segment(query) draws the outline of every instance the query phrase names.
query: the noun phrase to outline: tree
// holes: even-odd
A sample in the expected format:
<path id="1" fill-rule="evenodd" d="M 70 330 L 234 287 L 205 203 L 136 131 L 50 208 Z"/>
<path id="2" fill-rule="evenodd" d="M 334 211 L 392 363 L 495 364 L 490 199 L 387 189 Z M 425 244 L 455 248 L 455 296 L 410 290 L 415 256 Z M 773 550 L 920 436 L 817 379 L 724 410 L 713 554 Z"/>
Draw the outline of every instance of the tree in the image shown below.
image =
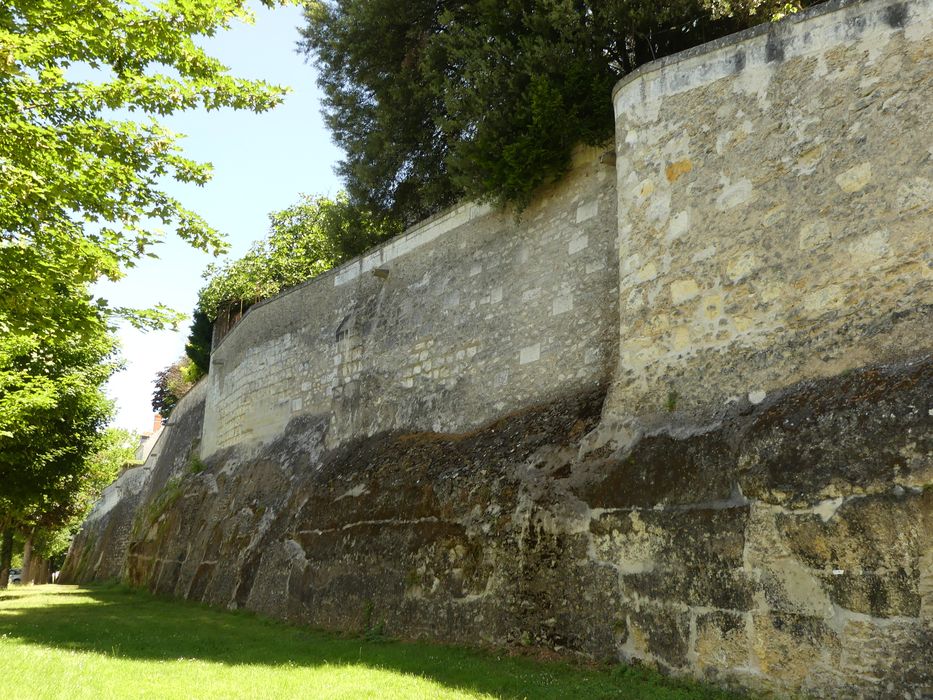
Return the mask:
<path id="1" fill-rule="evenodd" d="M 164 225 L 198 248 L 214 252 L 225 249 L 221 237 L 202 218 L 165 193 L 159 182 L 166 178 L 201 184 L 210 177 L 210 166 L 184 157 L 176 136 L 155 119 L 192 107 L 266 110 L 280 102 L 284 90 L 263 82 L 238 79 L 196 44 L 196 37 L 213 35 L 237 19 L 250 19 L 243 0 L 8 0 L 0 5 L 0 485 L 0 543 L 10 542 L 10 532 L 56 500 L 61 504 L 78 484 L 110 409 L 100 388 L 115 367 L 108 323 L 115 313 L 150 327 L 178 317 L 163 307 L 145 310 L 110 308 L 106 301 L 91 299 L 89 284 L 103 277 L 115 279 L 150 251 Z M 7 585 L 3 570 L 9 567 L 9 547 L 0 547 L 0 587 Z"/>
<path id="2" fill-rule="evenodd" d="M 200 291 L 198 309 L 213 320 L 226 311 L 235 310 L 239 313 L 258 301 L 268 298 L 321 273 L 401 231 L 401 223 L 391 217 L 375 214 L 364 207 L 351 204 L 346 195 L 341 194 L 334 198 L 303 196 L 295 205 L 270 214 L 270 232 L 267 238 L 254 244 L 242 258 L 219 266 L 210 265 L 204 274 L 208 284 Z"/>
<path id="3" fill-rule="evenodd" d="M 39 250 L 26 246 L 0 246 L 0 299 L 6 300 L 5 307 L 18 307 L 15 315 L 0 307 L 0 323 L 6 330 L 0 337 L 0 485 L 0 518 L 15 513 L 24 515 L 65 479 L 80 463 L 109 414 L 110 406 L 99 389 L 115 368 L 114 343 L 101 312 L 82 284 L 25 274 L 41 266 L 41 262 L 34 259 Z M 43 304 L 45 295 L 54 293 L 57 304 Z"/>
<path id="4" fill-rule="evenodd" d="M 192 366 L 191 378 L 195 382 L 202 376 L 208 373 L 209 369 L 210 355 L 212 347 L 213 331 L 214 325 L 212 321 L 199 306 L 193 310 L 192 325 L 190 326 L 188 340 L 185 347 L 186 356 L 191 360 Z"/>
<path id="5" fill-rule="evenodd" d="M 435 118 L 444 111 L 441 91 L 426 80 L 423 58 L 428 41 L 438 32 L 440 13 L 448 2 L 433 0 L 412 0 L 401 3 L 390 0 L 353 0 L 340 2 L 311 2 L 306 5 L 307 26 L 303 31 L 305 52 L 316 57 L 319 70 L 319 84 L 324 93 L 324 117 L 335 141 L 347 154 L 337 169 L 353 202 L 393 214 L 410 224 L 453 202 L 462 194 L 453 184 L 447 172 L 448 140 Z"/>
<path id="6" fill-rule="evenodd" d="M 640 0 L 414 0 L 402 4 L 391 0 L 318 0 L 307 5 L 302 50 L 316 61 L 324 94 L 324 116 L 334 138 L 347 154 L 338 169 L 354 202 L 389 211 L 409 224 L 464 197 L 523 206 L 537 187 L 560 176 L 569 164 L 572 148 L 579 143 L 599 144 L 612 136 L 613 118 L 609 96 L 614 82 L 638 65 L 768 19 L 775 11 L 788 9 L 778 0 L 673 0 L 663 3 Z"/>
<path id="7" fill-rule="evenodd" d="M 60 305 L 46 311 L 49 328 L 61 328 L 61 332 L 10 333 L 0 339 L 0 463 L 0 535 L 5 543 L 12 542 L 12 530 L 31 531 L 37 521 L 48 522 L 66 513 L 88 470 L 87 457 L 94 452 L 99 434 L 110 414 L 111 406 L 100 389 L 113 370 L 114 345 L 99 311 L 81 287 L 75 288 L 62 283 Z M 0 587 L 5 587 L 11 549 L 4 545 L 0 562 Z"/>
<path id="8" fill-rule="evenodd" d="M 129 431 L 113 428 L 108 428 L 98 435 L 91 453 L 84 463 L 85 467 L 58 497 L 46 499 L 45 507 L 34 511 L 21 527 L 25 532 L 22 581 L 41 583 L 48 579 L 50 563 L 60 562 L 74 534 L 86 517 L 106 486 L 110 484 L 122 470 L 135 463 L 134 457 L 139 438 Z"/>
<path id="9" fill-rule="evenodd" d="M 218 252 L 225 247 L 215 230 L 159 187 L 160 177 L 202 184 L 210 177 L 210 166 L 183 157 L 177 136 L 153 118 L 200 106 L 209 110 L 225 107 L 263 111 L 279 103 L 283 90 L 263 82 L 232 78 L 225 67 L 196 44 L 196 36 L 211 36 L 235 19 L 249 19 L 242 0 L 165 0 L 156 4 L 137 0 L 9 0 L 0 7 L 0 155 L 4 195 L 0 209 L 0 229 L 6 242 L 30 243 L 54 236 L 81 248 L 88 258 L 87 275 L 116 277 L 148 250 L 158 237 L 157 226 L 167 225 L 197 248 Z M 150 116 L 143 121 L 127 118 L 135 112 Z"/>
<path id="10" fill-rule="evenodd" d="M 152 401 L 152 409 L 164 418 L 168 418 L 182 397 L 188 393 L 195 383 L 191 378 L 193 362 L 189 357 L 185 356 L 157 373 Z"/>

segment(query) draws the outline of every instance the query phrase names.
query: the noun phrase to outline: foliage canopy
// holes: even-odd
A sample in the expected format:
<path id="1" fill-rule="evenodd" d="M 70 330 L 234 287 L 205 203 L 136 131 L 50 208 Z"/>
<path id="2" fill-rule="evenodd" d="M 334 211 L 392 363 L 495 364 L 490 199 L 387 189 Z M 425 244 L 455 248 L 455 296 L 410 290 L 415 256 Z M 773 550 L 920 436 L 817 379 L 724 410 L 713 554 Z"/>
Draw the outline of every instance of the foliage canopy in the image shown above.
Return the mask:
<path id="1" fill-rule="evenodd" d="M 236 306 L 241 310 L 319 274 L 361 253 L 375 244 L 400 232 L 402 226 L 393 218 L 372 213 L 364 207 L 352 205 L 343 193 L 334 198 L 303 196 L 295 205 L 269 214 L 270 228 L 268 237 L 254 244 L 242 258 L 220 266 L 210 265 L 205 273 L 207 283 L 200 292 L 198 309 L 213 321 L 226 309 Z"/>
<path id="2" fill-rule="evenodd" d="M 393 213 L 409 224 L 463 197 L 523 205 L 536 187 L 559 176 L 569 164 L 573 145 L 602 143 L 612 134 L 613 118 L 609 96 L 616 80 L 639 65 L 768 19 L 775 13 L 804 5 L 776 0 L 673 0 L 661 3 L 644 0 L 408 0 L 315 0 L 306 5 L 303 50 L 316 61 L 325 98 L 325 118 L 335 140 L 347 153 L 338 168 L 353 201 Z"/>
<path id="3" fill-rule="evenodd" d="M 213 322 L 200 307 L 195 307 L 192 316 L 192 323 L 189 330 L 189 334 L 185 349 L 186 356 L 192 361 L 191 377 L 195 380 L 208 373 L 213 335 Z"/>
<path id="4" fill-rule="evenodd" d="M 157 225 L 168 226 L 197 248 L 218 252 L 225 247 L 219 235 L 202 218 L 165 193 L 158 181 L 164 177 L 203 185 L 210 177 L 210 166 L 184 157 L 175 134 L 154 119 L 199 106 L 209 110 L 227 107 L 264 111 L 280 102 L 282 90 L 259 81 L 241 80 L 228 75 L 227 68 L 195 44 L 196 36 L 211 36 L 237 18 L 248 19 L 243 0 L 165 0 L 156 4 L 137 0 L 8 0 L 0 9 L 0 172 L 3 181 L 0 220 L 3 241 L 28 244 L 47 239 L 67 240 L 83 258 L 85 278 L 116 277 L 149 249 L 159 236 Z M 148 117 L 134 120 L 134 112 Z"/>
<path id="5" fill-rule="evenodd" d="M 162 306 L 141 310 L 114 308 L 89 293 L 89 285 L 103 277 L 116 279 L 150 251 L 165 226 L 197 248 L 218 253 L 226 247 L 219 234 L 200 217 L 167 194 L 161 184 L 167 178 L 201 185 L 210 177 L 210 166 L 184 157 L 177 136 L 156 119 L 195 107 L 266 110 L 280 102 L 284 90 L 263 82 L 238 79 L 197 45 L 197 37 L 210 36 L 239 19 L 250 19 L 243 0 L 8 0 L 0 4 L 0 485 L 0 531 L 23 526 L 73 502 L 89 473 L 110 408 L 100 389 L 116 366 L 109 322 L 115 313 L 148 328 L 178 318 Z M 0 562 L 0 573 L 9 564 L 7 551 Z"/>
<path id="6" fill-rule="evenodd" d="M 164 418 L 168 418 L 182 397 L 190 391 L 199 375 L 191 358 L 186 356 L 171 364 L 156 375 L 155 386 L 152 399 L 152 407 L 154 412 L 159 414 Z"/>

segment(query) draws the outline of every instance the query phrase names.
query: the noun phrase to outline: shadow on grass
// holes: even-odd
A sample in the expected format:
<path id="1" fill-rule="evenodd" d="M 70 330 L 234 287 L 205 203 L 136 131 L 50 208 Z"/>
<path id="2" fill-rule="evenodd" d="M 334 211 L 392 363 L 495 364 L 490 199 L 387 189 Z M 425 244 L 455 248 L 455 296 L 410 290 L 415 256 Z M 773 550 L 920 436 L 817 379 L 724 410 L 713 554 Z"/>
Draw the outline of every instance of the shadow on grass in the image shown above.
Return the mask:
<path id="1" fill-rule="evenodd" d="M 0 590 L 0 603 L 10 600 L 22 599 L 31 597 L 48 595 L 47 591 L 43 591 L 42 589 L 35 589 L 31 588 L 27 589 L 23 589 L 17 585 L 5 590 Z"/>
<path id="2" fill-rule="evenodd" d="M 450 688 L 486 693 L 505 698 L 575 698 L 704 699 L 737 697 L 715 690 L 662 677 L 645 669 L 618 667 L 614 669 L 585 668 L 562 663 L 548 663 L 451 646 L 367 640 L 310 630 L 241 612 L 230 613 L 187 602 L 161 599 L 122 587 L 111 586 L 75 589 L 54 587 L 4 594 L 0 601 L 0 636 L 48 647 L 97 653 L 120 658 L 159 660 L 194 659 L 228 665 L 308 666 L 359 665 L 426 677 Z M 61 601 L 33 607 L 24 599 L 44 594 Z M 26 603 L 23 607 L 15 606 L 17 599 Z"/>

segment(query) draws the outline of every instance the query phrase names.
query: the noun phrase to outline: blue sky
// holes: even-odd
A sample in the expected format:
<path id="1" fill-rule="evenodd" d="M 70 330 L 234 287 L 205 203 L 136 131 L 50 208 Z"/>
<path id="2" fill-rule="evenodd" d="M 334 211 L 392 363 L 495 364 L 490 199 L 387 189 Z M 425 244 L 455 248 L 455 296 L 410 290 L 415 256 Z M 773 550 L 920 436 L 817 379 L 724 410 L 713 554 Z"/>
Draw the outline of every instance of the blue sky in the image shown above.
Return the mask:
<path id="1" fill-rule="evenodd" d="M 314 67 L 294 50 L 302 17 L 297 7 L 263 8 L 257 4 L 255 25 L 241 25 L 201 43 L 241 77 L 258 78 L 293 88 L 282 106 L 261 115 L 229 110 L 180 114 L 162 123 L 187 136 L 182 142 L 188 156 L 214 164 L 213 180 L 202 188 L 167 182 L 166 189 L 227 236 L 233 258 L 242 255 L 252 242 L 266 235 L 268 213 L 295 203 L 300 193 L 334 195 L 341 188 L 332 168 L 342 153 L 332 144 L 320 114 L 320 99 Z M 147 259 L 118 282 L 98 285 L 95 291 L 115 305 L 142 307 L 161 302 L 187 314 L 193 309 L 205 266 L 216 259 L 194 250 L 170 234 L 156 250 L 159 259 Z M 182 355 L 187 332 L 187 321 L 176 331 L 141 333 L 123 325 L 119 333 L 126 366 L 108 384 L 108 395 L 116 401 L 115 426 L 142 432 L 152 428 L 151 398 L 154 375 Z"/>

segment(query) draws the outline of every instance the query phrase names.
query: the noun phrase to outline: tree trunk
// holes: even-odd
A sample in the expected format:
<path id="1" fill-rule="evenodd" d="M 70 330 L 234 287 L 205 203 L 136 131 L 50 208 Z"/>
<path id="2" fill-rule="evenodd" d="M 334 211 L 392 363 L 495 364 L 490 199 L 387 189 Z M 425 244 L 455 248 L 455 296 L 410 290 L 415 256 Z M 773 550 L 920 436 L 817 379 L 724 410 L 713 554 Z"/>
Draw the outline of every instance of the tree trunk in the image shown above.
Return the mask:
<path id="1" fill-rule="evenodd" d="M 50 571 L 49 560 L 43 557 L 34 555 L 33 560 L 33 570 L 32 583 L 39 585 L 50 583 Z"/>
<path id="2" fill-rule="evenodd" d="M 0 589 L 6 589 L 8 585 L 8 579 L 12 556 L 13 542 L 13 530 L 8 522 L 3 522 L 0 526 Z"/>
<path id="3" fill-rule="evenodd" d="M 39 583 L 41 578 L 39 578 L 42 562 L 42 558 L 33 550 L 30 560 L 29 570 L 27 571 L 24 567 L 23 576 L 23 583 L 31 585 Z"/>
<path id="4" fill-rule="evenodd" d="M 21 577 L 21 583 L 24 585 L 32 583 L 33 553 L 33 535 L 34 531 L 31 529 L 25 540 L 23 550 L 23 559 Z"/>

